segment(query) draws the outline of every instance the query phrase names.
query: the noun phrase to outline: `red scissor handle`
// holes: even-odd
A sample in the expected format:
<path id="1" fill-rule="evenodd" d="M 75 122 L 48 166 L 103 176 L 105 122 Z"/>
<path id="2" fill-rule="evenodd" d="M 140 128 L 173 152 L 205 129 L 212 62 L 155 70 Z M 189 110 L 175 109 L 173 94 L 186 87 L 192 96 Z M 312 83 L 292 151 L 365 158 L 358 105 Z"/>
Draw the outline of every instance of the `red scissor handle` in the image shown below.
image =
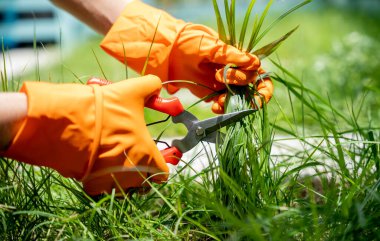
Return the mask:
<path id="1" fill-rule="evenodd" d="M 179 162 L 182 156 L 183 155 L 181 151 L 180 151 L 175 147 L 170 147 L 160 151 L 166 162 L 167 163 L 169 163 L 173 165 L 177 165 Z"/>
<path id="2" fill-rule="evenodd" d="M 184 109 L 181 103 L 177 97 L 167 98 L 167 99 L 159 97 L 157 94 L 156 96 L 152 96 L 145 104 L 146 107 L 168 114 L 172 116 L 176 116 L 180 114 L 184 111 Z M 87 85 L 96 84 L 102 86 L 112 84 L 113 82 L 107 80 L 94 77 L 92 78 L 91 78 L 87 81 Z"/>
<path id="3" fill-rule="evenodd" d="M 113 82 L 103 79 L 102 79 L 95 77 L 91 77 L 91 78 L 87 80 L 87 85 L 93 85 L 93 84 L 102 86 L 112 84 Z"/>
<path id="4" fill-rule="evenodd" d="M 147 102 L 145 105 L 146 107 L 168 114 L 172 116 L 176 116 L 180 114 L 184 111 L 184 109 L 181 103 L 177 97 L 174 97 L 166 99 L 162 98 L 158 96 L 152 96 Z M 174 147 L 169 147 L 161 151 L 161 155 L 162 154 L 167 164 L 168 163 L 169 163 L 173 165 L 177 165 L 183 154 L 182 153 L 178 148 Z"/>
<path id="5" fill-rule="evenodd" d="M 151 97 L 145 104 L 145 106 L 151 109 L 156 110 L 160 112 L 168 114 L 172 116 L 176 116 L 182 113 L 184 109 L 180 101 L 177 97 L 167 98 L 167 99 L 159 97 L 158 95 Z M 178 148 L 174 147 L 169 147 L 160 151 L 166 162 L 173 165 L 177 165 L 183 154 Z M 112 84 L 113 82 L 106 80 L 98 78 L 90 78 L 87 82 L 88 85 L 93 84 L 102 85 L 100 86 Z"/>
<path id="6" fill-rule="evenodd" d="M 172 116 L 176 116 L 180 114 L 184 111 L 184 109 L 180 101 L 177 97 L 167 98 L 162 98 L 158 96 L 152 96 L 145 104 L 145 106 L 151 109 L 157 110 L 157 111 L 168 114 Z"/>

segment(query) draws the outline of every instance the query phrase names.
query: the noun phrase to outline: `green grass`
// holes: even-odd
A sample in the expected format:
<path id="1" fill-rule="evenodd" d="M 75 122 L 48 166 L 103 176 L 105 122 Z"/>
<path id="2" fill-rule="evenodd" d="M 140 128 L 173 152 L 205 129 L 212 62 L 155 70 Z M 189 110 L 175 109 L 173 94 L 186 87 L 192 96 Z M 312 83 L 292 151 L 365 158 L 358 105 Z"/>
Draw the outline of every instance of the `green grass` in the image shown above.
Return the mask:
<path id="1" fill-rule="evenodd" d="M 333 41 L 344 42 L 344 37 L 353 31 L 372 38 L 368 48 L 360 42 L 361 50 L 370 52 L 380 41 L 373 35 L 374 19 L 362 20 L 342 17 L 352 14 L 326 10 L 322 12 L 295 13 L 281 23 L 289 27 L 279 27 L 281 31 L 268 37 L 268 41 L 278 38 L 300 22 L 301 16 L 305 16 L 298 30 L 263 65 L 273 73 L 273 80 L 276 87 L 274 99 L 254 119 L 255 129 L 244 123 L 237 128 L 236 134 L 253 136 L 260 145 L 230 162 L 230 168 L 244 169 L 243 161 L 246 157 L 254 168 L 242 173 L 238 178 L 248 185 L 243 186 L 220 170 L 216 157 L 231 150 L 230 146 L 238 148 L 241 143 L 226 144 L 226 150 L 219 149 L 217 153 L 208 152 L 208 168 L 193 175 L 186 175 L 187 166 L 178 168 L 166 185 L 155 185 L 149 194 L 142 196 L 134 194 L 118 199 L 113 195 L 108 195 L 95 200 L 85 195 L 78 182 L 60 177 L 54 170 L 36 168 L 10 160 L 0 160 L 0 240 L 226 240 L 380 240 L 380 131 L 379 118 L 373 96 L 378 87 L 375 82 L 357 91 L 358 98 L 352 98 L 336 91 L 340 83 L 337 79 L 343 71 L 348 58 L 342 53 L 350 53 L 359 45 L 347 46 L 352 51 L 336 52 L 336 56 L 327 55 L 335 64 L 327 66 L 322 76 L 313 69 L 315 58 L 333 51 Z M 108 78 L 117 81 L 125 78 L 125 67 L 99 51 L 96 40 L 79 47 L 64 62 L 63 75 L 60 65 L 39 71 L 40 80 L 85 81 L 89 75 L 103 76 L 91 50 L 93 49 L 104 72 Z M 379 74 L 372 70 L 373 55 L 369 58 L 355 59 L 362 67 L 354 70 L 351 81 L 355 83 L 362 83 L 362 74 L 371 72 L 373 80 L 378 80 Z M 268 151 L 276 145 L 282 143 L 279 139 L 298 142 L 300 147 L 287 153 L 267 155 Z M 2 86 L 13 87 L 6 84 L 7 75 L 2 73 Z M 328 95 L 322 89 L 331 84 L 332 88 Z M 202 116 L 204 111 L 199 107 L 194 110 Z M 153 114 L 146 117 L 156 120 Z"/>

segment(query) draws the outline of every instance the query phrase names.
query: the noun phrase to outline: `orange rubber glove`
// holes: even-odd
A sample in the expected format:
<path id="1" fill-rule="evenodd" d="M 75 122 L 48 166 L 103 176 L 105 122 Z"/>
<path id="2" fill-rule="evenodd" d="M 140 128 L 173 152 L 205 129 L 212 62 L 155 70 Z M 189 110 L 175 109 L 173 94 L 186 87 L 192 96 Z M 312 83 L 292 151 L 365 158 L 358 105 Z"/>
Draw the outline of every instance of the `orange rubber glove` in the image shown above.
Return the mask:
<path id="1" fill-rule="evenodd" d="M 252 107 L 255 108 L 261 108 L 262 106 L 262 101 L 269 102 L 272 96 L 274 89 L 274 87 L 270 77 L 264 77 L 262 78 L 258 76 L 265 76 L 266 72 L 260 67 L 256 73 L 255 74 L 255 78 L 259 78 L 258 79 L 255 84 L 256 86 L 257 95 L 254 96 L 255 100 L 255 103 L 252 103 Z M 224 93 L 215 98 L 214 99 L 214 103 L 212 107 L 213 112 L 217 113 L 218 114 L 224 113 L 224 106 L 225 100 L 227 93 Z M 219 78 L 223 78 L 223 72 L 219 70 L 216 74 L 216 78 L 219 79 Z M 231 72 L 227 74 L 227 79 L 228 79 Z M 229 84 L 234 84 L 239 85 L 239 83 L 231 83 Z"/>
<path id="2" fill-rule="evenodd" d="M 257 56 L 243 52 L 232 46 L 226 44 L 218 39 L 218 34 L 206 26 L 189 23 L 174 18 L 165 12 L 136 0 L 127 5 L 125 9 L 116 21 L 101 43 L 101 47 L 108 53 L 123 63 L 127 64 L 136 71 L 141 73 L 149 55 L 145 73 L 154 74 L 160 77 L 162 81 L 173 80 L 184 80 L 193 81 L 203 86 L 186 83 L 174 83 L 165 86 L 170 93 L 174 93 L 180 88 L 187 88 L 195 95 L 202 98 L 216 91 L 225 90 L 225 82 L 230 84 L 245 85 L 256 82 L 260 65 L 260 61 Z M 227 80 L 223 81 L 223 68 L 228 64 L 233 64 L 238 67 L 230 70 Z M 268 80 L 268 91 L 264 91 L 266 101 L 271 98 L 273 90 L 272 82 Z"/>
<path id="3" fill-rule="evenodd" d="M 97 195 L 103 193 L 110 193 L 113 187 L 120 193 L 120 186 L 123 190 L 141 187 L 144 179 L 153 174 L 151 181 L 160 182 L 167 180 L 169 170 L 162 156 L 151 137 L 146 126 L 144 118 L 144 104 L 153 95 L 158 94 L 161 88 L 161 81 L 157 76 L 148 75 L 148 76 L 127 80 L 105 86 L 72 84 L 57 84 L 33 82 L 25 82 L 20 91 L 26 93 L 28 100 L 28 114 L 11 145 L 5 153 L 1 153 L 3 156 L 34 165 L 50 167 L 58 171 L 61 175 L 83 181 L 85 191 L 90 195 Z"/>

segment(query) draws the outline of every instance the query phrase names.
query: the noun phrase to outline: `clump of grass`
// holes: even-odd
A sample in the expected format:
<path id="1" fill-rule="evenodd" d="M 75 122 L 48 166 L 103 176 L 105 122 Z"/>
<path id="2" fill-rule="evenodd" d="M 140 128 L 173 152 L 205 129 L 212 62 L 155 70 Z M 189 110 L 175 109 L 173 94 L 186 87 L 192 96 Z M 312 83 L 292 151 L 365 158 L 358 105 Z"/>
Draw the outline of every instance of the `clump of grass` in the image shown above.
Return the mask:
<path id="1" fill-rule="evenodd" d="M 270 195 L 268 188 L 264 183 L 259 183 L 264 180 L 266 176 L 270 178 L 270 155 L 272 138 L 272 134 L 270 128 L 266 104 L 264 103 L 262 108 L 257 114 L 227 128 L 227 134 L 224 142 L 219 146 L 218 153 L 218 159 L 220 163 L 220 176 L 217 186 L 221 202 L 235 213 L 243 217 L 249 213 L 247 209 L 251 209 L 253 204 L 257 208 L 263 205 L 263 200 L 267 200 L 267 196 Z M 269 1 L 266 6 L 261 15 L 256 15 L 252 24 L 250 24 L 250 18 L 256 2 L 255 0 L 250 1 L 246 11 L 239 37 L 236 35 L 236 0 L 224 1 L 224 8 L 226 28 L 216 0 L 213 1 L 217 22 L 219 35 L 221 40 L 242 50 L 257 55 L 261 60 L 267 57 L 275 51 L 280 45 L 284 41 L 298 28 L 296 27 L 278 39 L 256 50 L 257 45 L 263 38 L 274 26 L 278 22 L 297 9 L 311 1 L 304 1 L 280 16 L 266 28 L 262 30 L 264 22 L 271 6 L 274 1 Z M 260 96 L 256 90 L 256 85 L 250 85 L 246 86 L 227 86 L 228 92 L 225 107 L 226 112 L 232 112 L 244 109 L 251 108 L 253 103 L 256 103 L 254 96 Z M 251 32 L 247 45 L 244 44 L 249 31 Z M 227 70 L 234 66 L 227 65 L 224 72 L 226 77 Z M 263 76 L 258 76 L 257 82 L 262 81 Z"/>
<path id="2" fill-rule="evenodd" d="M 285 77 L 271 73 L 272 80 L 283 84 L 289 93 L 289 101 L 302 103 L 302 116 L 313 115 L 320 124 L 322 134 L 315 138 L 302 136 L 298 131 L 298 127 L 291 124 L 284 129 L 268 118 L 268 110 L 266 105 L 254 115 L 228 127 L 225 140 L 218 145 L 217 158 L 219 162 L 218 177 L 213 183 L 214 203 L 210 206 L 215 209 L 220 222 L 228 225 L 218 229 L 224 231 L 232 227 L 237 231 L 226 236 L 233 239 L 256 240 L 298 239 L 302 240 L 331 239 L 372 239 L 379 236 L 380 232 L 377 228 L 373 231 L 367 230 L 376 225 L 374 220 L 378 220 L 378 215 L 371 215 L 378 207 L 379 201 L 378 156 L 378 140 L 374 141 L 373 129 L 362 127 L 357 123 L 359 111 L 352 110 L 352 117 L 348 117 L 340 110 L 333 107 L 330 100 L 324 98 L 310 89 L 305 88 L 300 80 L 279 64 L 272 62 Z M 254 27 L 246 51 L 256 54 L 261 60 L 273 53 L 280 44 L 296 30 L 296 27 L 277 40 L 257 50 L 253 50 L 262 38 L 276 23 L 295 10 L 309 2 L 305 1 L 283 14 L 259 35 L 259 32 L 272 1 L 269 2 L 262 15 L 255 18 Z M 255 1 L 251 1 L 244 20 L 239 42 L 236 41 L 234 11 L 235 1 L 224 1 L 227 26 L 225 30 L 217 2 L 213 0 L 220 34 L 222 40 L 243 50 L 247 21 Z M 240 87 L 228 86 L 228 94 L 225 111 L 231 112 L 252 107 L 253 97 L 256 93 L 254 86 Z M 272 156 L 271 151 L 275 130 L 284 132 L 300 142 L 304 148 L 290 155 Z M 338 124 L 352 127 L 352 129 L 343 131 L 336 128 Z M 309 139 L 318 139 L 317 144 Z M 301 115 L 293 112 L 293 116 Z M 358 187 L 366 187 L 365 191 Z M 355 231 L 362 235 L 354 235 Z M 336 197 L 337 192 L 342 196 Z M 349 131 L 350 136 L 345 135 Z"/>

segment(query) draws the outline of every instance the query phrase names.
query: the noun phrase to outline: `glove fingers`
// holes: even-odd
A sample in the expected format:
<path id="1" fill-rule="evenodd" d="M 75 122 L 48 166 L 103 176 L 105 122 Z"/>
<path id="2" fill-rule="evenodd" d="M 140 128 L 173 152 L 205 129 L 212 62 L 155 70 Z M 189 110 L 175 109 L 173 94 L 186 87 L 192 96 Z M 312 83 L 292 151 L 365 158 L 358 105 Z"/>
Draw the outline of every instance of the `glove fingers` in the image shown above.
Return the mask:
<path id="1" fill-rule="evenodd" d="M 100 171 L 97 173 L 93 173 L 92 176 L 84 181 L 83 182 L 84 189 L 86 193 L 92 196 L 101 194 L 106 193 L 110 194 L 112 191 L 112 189 L 116 189 L 116 193 L 124 192 L 128 192 L 128 190 L 135 189 L 148 188 L 149 190 L 150 184 L 145 180 L 149 180 L 151 182 L 162 183 L 168 179 L 168 169 L 165 163 L 163 163 L 157 167 L 153 166 L 158 163 L 155 163 L 148 167 L 134 167 L 130 168 L 124 167 L 115 167 L 109 168 L 110 173 L 104 174 L 105 170 Z M 120 170 L 118 172 L 114 172 L 115 168 Z M 141 170 L 137 171 L 136 169 Z"/>
<path id="2" fill-rule="evenodd" d="M 262 107 L 262 103 L 264 100 L 267 104 L 273 96 L 274 86 L 269 76 L 261 79 L 257 80 L 256 85 L 256 89 L 259 94 L 254 96 L 255 101 L 251 104 L 253 108 Z M 237 83 L 236 76 L 241 74 L 241 76 L 238 76 L 239 81 L 243 79 L 243 81 L 245 76 L 252 81 L 247 81 L 247 83 L 255 83 L 252 80 L 257 78 L 258 74 L 263 74 L 266 72 L 260 68 L 258 72 L 254 71 L 241 71 L 237 70 L 232 72 L 229 74 L 227 73 L 227 84 L 233 84 Z M 226 92 L 213 99 L 214 102 L 211 108 L 214 113 L 219 114 L 224 114 L 224 104 L 226 97 Z M 219 69 L 216 75 L 216 78 L 218 81 L 223 80 L 222 69 Z M 252 72 L 253 72 L 252 77 L 246 74 Z"/>
<path id="3" fill-rule="evenodd" d="M 224 112 L 224 107 L 217 102 L 214 102 L 212 106 L 212 111 L 216 114 L 223 114 Z"/>
<path id="4" fill-rule="evenodd" d="M 233 64 L 244 70 L 256 70 L 261 66 L 260 60 L 257 56 L 252 54 L 241 51 L 234 47 L 226 44 L 220 41 L 219 44 L 215 44 L 215 40 L 213 46 L 215 46 L 213 50 L 210 51 L 211 55 L 210 56 L 210 61 L 224 66 L 228 64 Z"/>
<path id="5" fill-rule="evenodd" d="M 272 97 L 274 89 L 274 86 L 272 81 L 269 76 L 258 80 L 256 84 L 256 88 L 260 96 L 264 97 L 265 102 L 268 103 Z M 261 75 L 265 73 L 266 73 L 261 67 L 259 70 L 259 74 Z"/>
<path id="6" fill-rule="evenodd" d="M 225 93 L 224 93 L 214 98 L 214 102 L 212 106 L 212 111 L 216 114 L 223 114 L 224 112 L 224 107 L 225 99 L 227 94 Z"/>
<path id="7" fill-rule="evenodd" d="M 158 77 L 151 75 L 130 79 L 101 87 L 104 101 L 103 112 L 103 126 L 98 158 L 95 162 L 93 167 L 88 177 L 83 181 L 86 192 L 92 195 L 97 195 L 101 193 L 110 193 L 114 187 L 118 193 L 131 188 L 137 188 L 150 184 L 143 181 L 150 175 L 154 176 L 153 181 L 161 182 L 167 180 L 169 171 L 165 161 L 152 138 L 146 126 L 144 118 L 144 105 L 152 95 L 158 95 L 162 85 Z M 162 175 L 154 175 L 157 173 L 165 173 Z"/>
<path id="8" fill-rule="evenodd" d="M 153 159 L 151 163 L 149 165 L 149 169 L 148 173 L 149 181 L 159 183 L 166 182 L 169 176 L 169 169 L 162 155 L 156 146 L 152 151 L 151 149 L 151 154 Z"/>
<path id="9" fill-rule="evenodd" d="M 224 68 L 222 68 L 216 71 L 215 77 L 218 82 L 242 86 L 248 85 L 250 83 L 255 83 L 258 73 L 257 71 L 250 71 L 242 70 L 234 68 L 230 68 L 227 70 L 226 77 L 226 81 L 224 78 Z"/>
<path id="10" fill-rule="evenodd" d="M 146 102 L 151 96 L 159 94 L 160 91 L 162 87 L 162 84 L 160 78 L 156 76 L 152 75 L 147 75 L 141 77 L 133 78 L 123 81 L 118 82 L 111 85 L 106 86 L 106 88 L 111 88 L 115 91 L 123 91 L 124 94 L 127 94 L 131 96 L 124 96 L 124 98 L 135 98 L 139 97 L 145 99 Z"/>

